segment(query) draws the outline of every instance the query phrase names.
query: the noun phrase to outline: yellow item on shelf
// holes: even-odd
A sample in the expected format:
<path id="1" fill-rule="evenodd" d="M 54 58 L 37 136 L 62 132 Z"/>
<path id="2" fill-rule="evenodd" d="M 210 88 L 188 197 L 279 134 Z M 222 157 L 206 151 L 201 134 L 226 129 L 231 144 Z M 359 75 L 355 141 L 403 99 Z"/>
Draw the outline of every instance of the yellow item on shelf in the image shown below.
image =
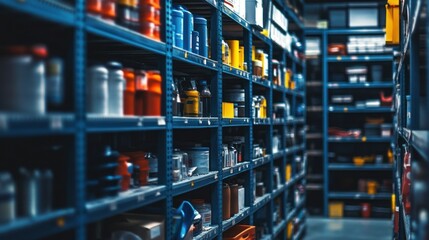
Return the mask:
<path id="1" fill-rule="evenodd" d="M 366 163 L 370 162 L 374 162 L 375 158 L 375 156 L 373 155 L 369 156 L 357 156 L 353 157 L 353 161 L 355 165 L 360 166 L 364 165 Z"/>
<path id="2" fill-rule="evenodd" d="M 263 50 L 258 49 L 256 52 L 256 60 L 257 60 L 261 61 L 262 65 L 262 78 L 264 77 L 265 69 L 265 58 Z"/>
<path id="3" fill-rule="evenodd" d="M 234 103 L 222 102 L 222 117 L 225 118 L 234 118 Z"/>
<path id="4" fill-rule="evenodd" d="M 263 29 L 261 32 L 261 34 L 265 36 L 265 37 L 269 37 L 269 31 L 267 29 Z"/>
<path id="5" fill-rule="evenodd" d="M 186 97 L 184 100 L 184 109 L 183 111 L 185 116 L 197 117 L 199 113 L 199 101 L 200 101 L 199 97 L 199 92 L 196 90 L 190 90 L 184 92 L 186 96 Z"/>
<path id="6" fill-rule="evenodd" d="M 287 164 L 285 172 L 286 172 L 286 176 L 284 177 L 286 177 L 286 181 L 289 181 L 291 179 L 292 173 L 292 168 L 290 164 Z"/>
<path id="7" fill-rule="evenodd" d="M 254 46 L 252 46 L 252 61 L 256 60 L 256 47 Z"/>
<path id="8" fill-rule="evenodd" d="M 393 151 L 390 149 L 388 149 L 387 155 L 389 163 L 392 164 L 393 164 L 393 159 L 394 161 L 393 155 Z"/>
<path id="9" fill-rule="evenodd" d="M 239 53 L 240 58 L 239 59 L 239 69 L 246 71 L 248 70 L 244 69 L 244 64 L 245 60 L 244 53 L 245 49 L 244 51 L 244 46 L 240 46 Z"/>
<path id="10" fill-rule="evenodd" d="M 391 201 L 391 206 L 392 204 L 391 208 L 392 212 L 395 212 L 396 204 L 396 195 L 394 194 L 392 194 Z"/>
<path id="11" fill-rule="evenodd" d="M 267 118 L 267 102 L 265 98 L 263 98 L 261 99 L 260 108 L 261 114 L 261 118 Z"/>
<path id="12" fill-rule="evenodd" d="M 342 202 L 330 202 L 329 205 L 329 217 L 334 218 L 341 218 L 343 217 L 343 213 L 344 203 Z"/>
<path id="13" fill-rule="evenodd" d="M 387 4 L 385 5 L 386 11 L 386 31 L 385 38 L 386 44 L 391 45 L 398 45 L 400 42 L 400 17 L 399 0 L 388 0 Z"/>
<path id="14" fill-rule="evenodd" d="M 292 77 L 292 72 L 289 68 L 288 70 L 287 68 L 285 76 L 285 81 L 284 86 L 289 89 L 291 89 L 291 87 L 292 83 L 291 85 Z"/>
<path id="15" fill-rule="evenodd" d="M 377 185 L 378 185 L 376 181 L 367 181 L 367 193 L 370 194 L 376 194 L 377 192 Z"/>
<path id="16" fill-rule="evenodd" d="M 240 63 L 240 55 L 239 51 L 240 49 L 239 40 L 230 40 L 226 41 L 229 47 L 230 51 L 230 57 L 231 61 L 230 62 L 232 67 L 236 68 L 240 68 L 239 65 L 240 67 L 239 61 Z"/>
<path id="17" fill-rule="evenodd" d="M 287 229 L 287 239 L 291 239 L 292 238 L 293 230 L 293 224 L 292 222 L 288 222 Z"/>

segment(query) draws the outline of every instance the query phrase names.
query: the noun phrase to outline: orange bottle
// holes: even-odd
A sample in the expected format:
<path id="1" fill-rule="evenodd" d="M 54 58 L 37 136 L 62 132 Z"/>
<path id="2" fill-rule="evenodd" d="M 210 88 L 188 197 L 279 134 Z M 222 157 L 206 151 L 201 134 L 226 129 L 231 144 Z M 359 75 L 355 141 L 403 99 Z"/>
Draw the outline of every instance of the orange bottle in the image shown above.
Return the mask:
<path id="1" fill-rule="evenodd" d="M 135 84 L 136 88 L 135 95 L 135 115 L 137 116 L 141 116 L 145 115 L 144 112 L 146 102 L 145 99 L 145 94 L 147 94 L 148 88 L 148 81 L 146 72 L 142 70 L 138 70 L 135 74 L 136 78 L 136 82 Z"/>
<path id="2" fill-rule="evenodd" d="M 151 70 L 153 71 L 147 71 L 147 76 L 148 90 L 144 97 L 145 108 L 144 109 L 144 115 L 151 116 L 161 116 L 161 108 L 162 86 L 162 78 L 160 72 L 155 70 Z"/>
<path id="3" fill-rule="evenodd" d="M 123 98 L 124 96 L 124 115 L 135 115 L 134 111 L 135 109 L 134 105 L 135 97 L 135 74 L 133 69 L 129 68 L 125 68 L 124 70 L 123 68 L 124 76 L 124 77 L 126 81 L 126 85 L 124 91 Z"/>
<path id="4" fill-rule="evenodd" d="M 116 17 L 116 1 L 114 0 L 103 0 L 102 5 L 102 17 L 109 20 L 114 21 Z"/>
<path id="5" fill-rule="evenodd" d="M 122 191 L 125 191 L 129 189 L 130 185 L 131 178 L 131 174 L 128 172 L 128 168 L 127 163 L 130 159 L 128 156 L 124 155 L 120 155 L 118 159 L 118 164 L 116 172 L 118 176 L 119 174 L 122 178 L 120 183 Z"/>

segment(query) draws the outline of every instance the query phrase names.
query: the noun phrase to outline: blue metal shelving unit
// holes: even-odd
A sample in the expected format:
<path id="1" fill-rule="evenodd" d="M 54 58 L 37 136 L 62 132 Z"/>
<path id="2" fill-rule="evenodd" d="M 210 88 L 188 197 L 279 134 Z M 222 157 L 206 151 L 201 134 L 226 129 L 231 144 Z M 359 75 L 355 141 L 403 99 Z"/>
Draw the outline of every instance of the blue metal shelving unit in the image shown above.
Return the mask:
<path id="1" fill-rule="evenodd" d="M 280 164 L 281 176 L 285 175 L 286 162 L 295 162 L 295 157 L 299 156 L 304 159 L 305 142 L 289 147 L 284 142 L 284 148 L 274 155 L 271 151 L 273 128 L 304 128 L 306 117 L 291 119 L 272 119 L 273 94 L 291 99 L 291 107 L 293 115 L 298 104 L 305 103 L 305 91 L 292 90 L 272 85 L 272 70 L 268 80 L 255 79 L 251 74 L 252 70 L 250 50 L 253 41 L 263 42 L 272 60 L 274 48 L 272 41 L 255 29 L 246 21 L 224 6 L 223 1 L 209 0 L 193 0 L 190 4 L 197 2 L 206 10 L 210 11 L 211 58 L 207 58 L 173 47 L 172 18 L 173 0 L 162 1 L 162 41 L 155 41 L 138 33 L 105 21 L 98 17 L 90 16 L 85 9 L 85 1 L 76 0 L 73 6 L 54 1 L 34 0 L 19 2 L 7 0 L 0 0 L 0 9 L 10 9 L 72 29 L 74 38 L 61 40 L 73 42 L 73 94 L 74 107 L 71 113 L 32 117 L 6 114 L 0 114 L 0 138 L 38 136 L 68 135 L 73 136 L 72 187 L 70 199 L 71 203 L 65 208 L 56 210 L 50 213 L 28 219 L 20 219 L 9 224 L 0 224 L 0 239 L 34 239 L 43 238 L 69 230 L 73 231 L 72 238 L 80 240 L 88 239 L 88 233 L 92 231 L 89 225 L 122 213 L 144 208 L 154 203 L 164 206 L 159 214 L 165 215 L 165 239 L 171 239 L 173 231 L 173 209 L 176 197 L 185 195 L 195 190 L 208 188 L 215 189 L 211 196 L 212 210 L 212 227 L 193 239 L 222 239 L 222 233 L 238 223 L 256 224 L 253 216 L 262 209 L 266 208 L 272 212 L 274 208 L 274 200 L 278 198 L 282 199 L 284 220 L 275 226 L 271 219 L 272 215 L 267 213 L 266 219 L 270 232 L 268 239 L 286 238 L 286 224 L 301 211 L 305 202 L 305 196 L 295 208 L 288 211 L 285 204 L 293 194 L 293 186 L 297 184 L 305 184 L 305 171 L 295 172 L 291 180 L 282 183 L 278 189 L 273 189 L 273 179 L 267 180 L 267 194 L 254 200 L 252 178 L 256 169 L 264 167 L 271 178 L 275 162 Z M 92 38 L 117 45 L 134 48 L 133 55 L 142 53 L 158 60 L 162 77 L 163 101 L 162 117 L 104 117 L 87 115 L 85 107 L 85 74 L 87 62 L 91 61 L 89 52 L 94 45 Z M 157 155 L 160 160 L 158 167 L 160 174 L 157 186 L 147 186 L 122 192 L 118 196 L 92 200 L 88 200 L 86 193 L 86 174 L 89 160 L 87 156 L 89 137 L 100 134 L 135 133 L 143 134 L 153 132 L 160 136 L 161 150 Z M 212 76 L 212 91 L 215 101 L 212 118 L 173 117 L 171 99 L 174 68 L 175 64 L 189 66 L 190 71 L 201 71 Z M 177 131 L 191 131 L 191 129 L 208 129 L 212 143 L 210 173 L 182 181 L 173 183 L 172 174 L 173 134 Z M 267 156 L 257 159 L 250 159 L 231 168 L 222 168 L 222 140 L 223 130 L 227 128 L 237 128 L 244 129 L 246 140 L 246 152 L 252 154 L 253 134 L 255 127 L 267 129 Z M 230 79 L 239 80 L 244 83 L 246 94 L 246 115 L 251 116 L 252 96 L 256 88 L 264 90 L 268 101 L 268 119 L 253 119 L 252 117 L 228 119 L 222 119 L 222 86 Z M 235 24 L 243 29 L 243 40 L 246 50 L 245 58 L 248 63 L 248 72 L 222 64 L 221 47 L 225 22 Z M 222 183 L 238 175 L 246 177 L 246 208 L 226 221 L 222 220 Z M 295 31 L 302 42 L 304 38 L 304 25 L 295 12 L 282 1 L 276 0 L 275 4 L 281 6 L 288 19 L 298 27 Z M 286 50 L 281 49 L 282 60 L 296 72 L 305 75 L 305 62 Z M 299 231 L 304 232 L 305 223 Z M 298 240 L 302 235 L 293 237 Z M 269 69 L 273 69 L 270 60 Z"/>

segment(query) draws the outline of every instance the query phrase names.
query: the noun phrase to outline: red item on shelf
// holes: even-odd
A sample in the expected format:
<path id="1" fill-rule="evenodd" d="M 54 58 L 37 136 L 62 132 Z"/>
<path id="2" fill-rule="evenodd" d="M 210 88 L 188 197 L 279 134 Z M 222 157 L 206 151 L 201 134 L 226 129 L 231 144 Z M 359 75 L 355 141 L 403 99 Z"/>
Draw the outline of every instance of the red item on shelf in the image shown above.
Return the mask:
<path id="1" fill-rule="evenodd" d="M 140 0 L 140 6 L 147 5 L 148 5 L 158 8 L 156 9 L 161 9 L 160 1 L 158 0 Z"/>
<path id="2" fill-rule="evenodd" d="M 354 138 L 360 137 L 361 133 L 361 131 L 359 130 L 346 130 L 339 128 L 334 127 L 330 127 L 328 130 L 328 131 L 329 136 L 344 137 L 356 137 Z"/>
<path id="3" fill-rule="evenodd" d="M 131 180 L 131 175 L 128 171 L 128 168 L 127 163 L 130 159 L 128 156 L 124 155 L 120 155 L 118 159 L 118 164 L 117 168 L 116 173 L 122 177 L 121 182 L 120 181 L 122 191 L 125 191 L 129 189 Z"/>
<path id="4" fill-rule="evenodd" d="M 148 182 L 149 176 L 149 172 L 150 168 L 149 165 L 149 161 L 146 157 L 146 154 L 143 152 L 129 152 L 124 154 L 130 157 L 132 163 L 139 166 L 140 168 L 140 177 L 139 175 L 140 184 L 143 186 L 147 184 Z"/>
<path id="5" fill-rule="evenodd" d="M 410 152 L 407 148 L 406 151 L 404 155 L 403 164 L 402 185 L 402 194 L 405 211 L 408 215 L 410 212 L 411 208 L 411 204 L 409 200 L 410 195 L 411 181 L 411 154 Z"/>
<path id="6" fill-rule="evenodd" d="M 346 55 L 346 45 L 344 44 L 337 44 L 333 43 L 328 45 L 328 54 L 331 55 Z"/>
<path id="7" fill-rule="evenodd" d="M 362 203 L 362 217 L 365 218 L 370 218 L 371 214 L 371 205 L 368 203 Z"/>
<path id="8" fill-rule="evenodd" d="M 102 12 L 102 0 L 87 0 L 86 2 L 87 12 L 97 15 L 100 15 Z"/>
<path id="9" fill-rule="evenodd" d="M 147 94 L 148 88 L 148 81 L 146 72 L 142 70 L 140 70 L 135 72 L 135 85 L 136 89 L 135 94 L 135 115 L 140 116 L 141 116 L 145 115 L 144 111 L 145 107 L 145 103 L 147 106 L 147 102 L 145 100 L 145 95 Z"/>
<path id="10" fill-rule="evenodd" d="M 142 23 L 147 22 L 151 22 L 157 25 L 160 25 L 161 23 L 161 14 L 160 9 L 150 5 L 142 5 L 140 8 L 140 22 Z"/>
<path id="11" fill-rule="evenodd" d="M 123 104 L 124 110 L 124 115 L 134 115 L 135 113 L 134 105 L 135 97 L 135 74 L 133 69 L 129 68 L 125 68 L 124 70 L 123 68 L 124 75 L 125 81 L 126 79 L 126 84 L 123 97 L 124 97 L 124 106 Z"/>
<path id="12" fill-rule="evenodd" d="M 145 22 L 141 22 L 140 25 L 140 33 L 151 39 L 160 41 L 160 30 L 159 26 L 152 22 L 147 22 L 147 21 Z"/>
<path id="13" fill-rule="evenodd" d="M 393 96 L 394 95 L 389 96 L 385 96 L 384 92 L 380 92 L 380 97 L 381 105 L 384 106 L 392 106 Z"/>
<path id="14" fill-rule="evenodd" d="M 105 20 L 106 19 L 114 21 L 116 17 L 116 1 L 114 0 L 103 0 L 102 5 L 102 16 Z"/>
<path id="15" fill-rule="evenodd" d="M 394 220 L 394 232 L 395 234 L 399 234 L 399 207 L 397 206 L 395 207 Z"/>
<path id="16" fill-rule="evenodd" d="M 147 76 L 148 90 L 144 96 L 145 107 L 144 108 L 144 115 L 149 116 L 161 116 L 161 112 L 162 84 L 162 79 L 161 75 L 159 71 L 154 70 L 152 71 L 147 71 Z"/>

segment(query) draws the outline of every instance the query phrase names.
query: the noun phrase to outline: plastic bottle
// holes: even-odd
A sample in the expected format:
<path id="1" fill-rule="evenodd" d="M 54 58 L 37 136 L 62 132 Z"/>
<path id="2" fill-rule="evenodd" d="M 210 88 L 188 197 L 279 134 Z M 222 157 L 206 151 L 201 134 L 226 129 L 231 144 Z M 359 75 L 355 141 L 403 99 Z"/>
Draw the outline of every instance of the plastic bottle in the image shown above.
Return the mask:
<path id="1" fill-rule="evenodd" d="M 147 93 L 144 96 L 144 103 L 145 105 L 143 114 L 147 116 L 161 116 L 161 105 L 162 99 L 161 101 L 162 93 L 162 77 L 160 71 L 154 70 L 149 70 L 151 71 L 147 71 L 147 75 L 148 89 Z"/>
<path id="2" fill-rule="evenodd" d="M 207 85 L 207 81 L 205 80 L 201 80 L 203 81 L 200 81 L 199 89 L 200 97 L 202 105 L 202 116 L 205 117 L 210 117 L 211 115 L 211 108 L 210 110 L 211 102 L 211 94 L 210 90 Z"/>
<path id="3" fill-rule="evenodd" d="M 126 69 L 123 69 L 125 81 L 126 81 L 125 86 L 123 97 L 124 98 L 123 103 L 123 111 L 124 115 L 134 115 L 135 111 L 135 90 L 136 92 L 135 85 L 135 74 L 133 69 L 129 68 L 124 68 Z"/>
<path id="4" fill-rule="evenodd" d="M 173 9 L 172 12 L 172 21 L 174 28 L 175 26 L 174 37 L 174 44 L 176 47 L 183 48 L 184 38 L 183 32 L 184 30 L 184 14 L 181 10 L 177 9 Z"/>
<path id="5" fill-rule="evenodd" d="M 107 115 L 108 113 L 108 69 L 101 65 L 94 65 L 88 69 L 87 74 L 87 112 L 96 114 Z"/>
<path id="6" fill-rule="evenodd" d="M 107 64 L 108 72 L 108 103 L 109 115 L 123 116 L 123 99 L 124 81 L 125 83 L 124 75 L 121 64 L 117 62 L 110 62 Z"/>
<path id="7" fill-rule="evenodd" d="M 208 57 L 208 46 L 207 21 L 205 18 L 197 17 L 194 20 L 194 25 L 195 29 L 199 34 L 199 55 L 206 57 Z"/>
<path id="8" fill-rule="evenodd" d="M 184 43 L 183 44 L 183 48 L 188 51 L 191 51 L 192 49 L 192 33 L 194 24 L 193 21 L 193 17 L 192 13 L 181 6 L 179 6 L 179 10 L 181 10 L 182 11 L 184 15 L 184 19 L 183 28 L 184 29 L 183 34 Z"/>
<path id="9" fill-rule="evenodd" d="M 134 114 L 137 116 L 141 116 L 145 115 L 144 113 L 145 109 L 148 104 L 145 100 L 147 94 L 148 88 L 148 79 L 146 71 L 141 70 L 137 70 L 135 73 L 135 93 L 134 110 Z"/>

